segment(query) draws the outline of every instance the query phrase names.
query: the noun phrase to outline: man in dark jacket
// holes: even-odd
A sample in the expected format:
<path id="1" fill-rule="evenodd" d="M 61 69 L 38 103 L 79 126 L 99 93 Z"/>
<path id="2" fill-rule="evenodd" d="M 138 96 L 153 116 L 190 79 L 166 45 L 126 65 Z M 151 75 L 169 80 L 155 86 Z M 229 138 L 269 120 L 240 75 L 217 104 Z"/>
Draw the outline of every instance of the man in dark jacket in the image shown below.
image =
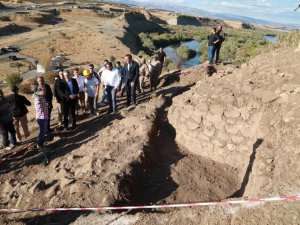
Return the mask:
<path id="1" fill-rule="evenodd" d="M 219 63 L 219 57 L 220 51 L 222 44 L 225 40 L 225 34 L 221 25 L 220 24 L 217 28 L 217 30 L 216 34 L 217 34 L 219 38 L 219 43 L 218 41 L 215 45 L 216 57 L 215 62 L 216 64 Z"/>
<path id="2" fill-rule="evenodd" d="M 29 135 L 30 137 L 30 133 L 28 129 L 28 124 L 27 115 L 28 111 L 26 106 L 31 106 L 31 102 L 24 96 L 18 94 L 19 88 L 16 86 L 12 86 L 11 90 L 13 93 L 6 97 L 6 99 L 11 106 L 11 110 L 14 120 L 14 124 L 18 141 L 22 141 L 22 135 L 21 137 L 19 126 L 20 128 L 20 122 L 23 129 L 25 140 Z"/>
<path id="3" fill-rule="evenodd" d="M 38 86 L 43 86 L 44 89 L 46 93 L 45 94 L 45 99 L 47 103 L 48 107 L 48 117 L 47 132 L 50 133 L 52 131 L 50 127 L 51 113 L 53 107 L 52 102 L 53 98 L 53 94 L 51 89 L 49 85 L 47 84 L 45 84 L 44 78 L 45 77 L 41 76 L 37 78 L 37 80 Z M 35 95 L 38 95 L 38 88 L 37 86 L 34 91 Z"/>
<path id="4" fill-rule="evenodd" d="M 60 70 L 55 78 L 53 86 L 54 98 L 57 104 L 58 121 L 59 128 L 60 126 L 61 128 L 63 121 L 63 111 L 62 107 L 61 100 L 58 94 L 58 88 L 61 81 L 64 80 L 63 74 L 63 70 Z"/>
<path id="5" fill-rule="evenodd" d="M 77 98 L 79 93 L 79 89 L 77 81 L 73 78 L 71 78 L 70 73 L 69 71 L 63 71 L 64 79 L 59 83 L 58 92 L 58 96 L 60 97 L 64 114 L 64 127 L 67 131 L 69 122 L 68 120 L 69 114 L 71 111 L 72 123 L 72 129 L 76 129 L 76 110 Z"/>
<path id="6" fill-rule="evenodd" d="M 129 106 L 131 102 L 132 103 L 135 105 L 136 105 L 136 90 L 137 82 L 139 78 L 139 67 L 138 63 L 137 63 L 132 60 L 132 56 L 129 54 L 128 53 L 125 57 L 126 62 L 123 67 L 122 71 L 122 75 L 123 75 L 126 88 L 127 96 L 127 106 Z"/>
<path id="7" fill-rule="evenodd" d="M 16 132 L 13 123 L 13 118 L 10 109 L 10 105 L 6 100 L 4 97 L 3 91 L 0 88 L 0 125 L 2 136 L 2 143 L 6 150 L 11 150 L 16 144 Z M 10 136 L 10 142 L 8 139 L 8 133 Z"/>

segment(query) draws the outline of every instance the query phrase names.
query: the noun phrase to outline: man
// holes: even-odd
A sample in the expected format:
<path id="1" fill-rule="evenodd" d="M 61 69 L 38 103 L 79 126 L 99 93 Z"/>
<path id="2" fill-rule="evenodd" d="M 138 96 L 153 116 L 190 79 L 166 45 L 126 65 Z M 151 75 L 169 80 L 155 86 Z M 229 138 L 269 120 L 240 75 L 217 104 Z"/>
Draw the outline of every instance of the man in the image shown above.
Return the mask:
<path id="1" fill-rule="evenodd" d="M 101 102 L 98 104 L 102 107 L 108 105 L 106 104 L 107 94 L 105 91 L 105 88 L 103 86 L 103 92 Z M 103 72 L 104 71 L 106 70 L 106 66 L 108 62 L 108 60 L 104 60 L 103 66 L 102 66 L 98 72 L 98 75 L 101 79 L 101 76 Z"/>
<path id="2" fill-rule="evenodd" d="M 208 37 L 208 60 L 211 65 L 213 62 L 214 57 L 216 48 L 216 44 L 220 41 L 219 37 L 216 32 L 216 28 L 212 28 L 211 33 Z"/>
<path id="3" fill-rule="evenodd" d="M 10 104 L 8 103 L 4 97 L 4 95 L 2 89 L 0 89 L 0 125 L 2 136 L 2 141 L 3 145 L 5 148 L 5 150 L 11 150 L 16 144 L 16 132 L 13 123 L 13 119 L 10 108 Z M 8 137 L 9 134 L 9 139 Z"/>
<path id="4" fill-rule="evenodd" d="M 39 126 L 39 133 L 37 139 L 37 148 L 40 149 L 44 148 L 45 136 L 47 130 L 49 115 L 49 111 L 48 113 L 49 108 L 47 100 L 46 101 L 47 95 L 47 91 L 44 84 L 42 82 L 38 82 L 38 86 L 35 91 L 34 100 L 34 105 L 36 113 L 36 119 Z M 44 80 L 42 76 L 37 79 Z"/>
<path id="5" fill-rule="evenodd" d="M 150 75 L 150 73 L 147 63 L 146 65 L 146 61 L 143 57 L 140 61 L 141 62 L 140 66 L 141 65 L 139 69 L 139 83 L 141 92 L 144 93 L 144 88 L 146 79 L 148 79 Z"/>
<path id="6" fill-rule="evenodd" d="M 216 64 L 219 63 L 219 57 L 220 51 L 222 44 L 225 40 L 225 34 L 223 30 L 222 31 L 222 26 L 220 25 L 218 25 L 217 30 L 217 32 L 216 32 L 219 37 L 219 43 L 218 41 L 215 45 L 216 57 L 215 62 Z"/>
<path id="7" fill-rule="evenodd" d="M 102 74 L 101 80 L 107 94 L 109 103 L 109 108 L 110 108 L 109 112 L 111 112 L 115 113 L 116 111 L 116 93 L 119 86 L 121 82 L 121 77 L 118 70 L 117 69 L 113 69 L 113 66 L 111 62 L 108 62 L 106 68 L 107 68 Z"/>
<path id="8" fill-rule="evenodd" d="M 125 56 L 125 60 L 126 62 L 124 65 L 122 71 L 122 75 L 124 76 L 125 86 L 126 84 L 127 100 L 127 105 L 128 107 L 131 103 L 135 105 L 136 105 L 136 87 L 139 76 L 139 65 L 135 62 L 132 59 L 132 55 L 128 54 Z"/>
<path id="9" fill-rule="evenodd" d="M 79 88 L 76 80 L 70 77 L 70 73 L 69 71 L 65 71 L 63 72 L 64 78 L 64 80 L 60 82 L 60 84 L 58 88 L 58 94 L 60 97 L 62 101 L 62 106 L 64 113 L 64 126 L 65 130 L 68 130 L 69 120 L 68 121 L 70 112 L 71 113 L 72 123 L 72 129 L 75 130 L 76 128 L 76 115 L 75 111 L 76 111 L 77 96 L 79 92 Z"/>
<path id="10" fill-rule="evenodd" d="M 158 89 L 157 88 L 157 86 L 159 82 L 159 76 L 161 68 L 161 64 L 159 60 L 158 62 L 157 56 L 154 56 L 154 57 L 150 59 L 148 66 L 150 73 L 150 91 Z"/>
<path id="11" fill-rule="evenodd" d="M 28 111 L 26 106 L 31 106 L 31 102 L 24 96 L 18 94 L 19 88 L 16 86 L 12 86 L 11 91 L 14 93 L 6 97 L 7 102 L 11 105 L 11 110 L 14 120 L 14 124 L 18 141 L 22 141 L 22 137 L 20 133 L 20 122 L 22 127 L 24 134 L 25 139 L 30 136 L 30 133 L 28 129 L 28 124 L 27 115 Z"/>
<path id="12" fill-rule="evenodd" d="M 162 47 L 160 47 L 158 52 L 157 53 L 158 60 L 161 64 L 161 67 L 158 75 L 160 75 L 164 66 L 165 66 L 166 62 L 166 53 L 164 52 Z"/>
<path id="13" fill-rule="evenodd" d="M 58 121 L 59 128 L 60 126 L 61 128 L 63 121 L 63 114 L 62 103 L 59 95 L 58 94 L 58 88 L 61 81 L 64 80 L 63 74 L 63 70 L 59 70 L 59 72 L 57 76 L 55 76 L 54 85 L 53 84 L 54 97 L 57 104 Z"/>
<path id="14" fill-rule="evenodd" d="M 96 95 L 99 91 L 99 81 L 88 71 L 90 70 L 84 70 L 83 73 L 84 77 L 85 75 L 84 85 L 85 85 L 88 98 L 88 107 L 90 111 L 90 115 L 91 117 L 95 115 L 95 104 L 94 106 L 95 98 Z"/>
<path id="15" fill-rule="evenodd" d="M 80 102 L 80 106 L 82 110 L 82 114 L 83 113 L 86 111 L 85 98 L 84 85 L 85 87 L 85 76 L 82 76 L 80 73 L 78 68 L 76 68 L 73 73 L 74 77 L 72 78 L 76 79 L 76 80 L 78 84 L 79 90 L 78 107 Z"/>
<path id="16" fill-rule="evenodd" d="M 52 91 L 49 85 L 47 84 L 45 84 L 44 78 L 45 77 L 41 76 L 37 78 L 37 80 L 38 86 L 35 90 L 34 91 L 34 92 L 36 96 L 38 92 L 38 87 L 40 87 L 43 87 L 45 94 L 45 96 L 44 96 L 47 103 L 48 109 L 48 115 L 49 113 L 47 120 L 48 124 L 47 125 L 47 132 L 50 133 L 52 131 L 50 127 L 51 113 L 53 107 L 52 103 L 53 95 Z"/>
<path id="17" fill-rule="evenodd" d="M 94 71 L 94 66 L 93 64 L 89 64 L 89 68 L 88 69 L 90 74 L 95 77 L 98 81 L 99 83 L 100 81 L 100 77 L 97 72 Z M 99 93 L 98 91 L 95 96 L 94 107 L 96 109 L 97 109 L 97 105 Z"/>

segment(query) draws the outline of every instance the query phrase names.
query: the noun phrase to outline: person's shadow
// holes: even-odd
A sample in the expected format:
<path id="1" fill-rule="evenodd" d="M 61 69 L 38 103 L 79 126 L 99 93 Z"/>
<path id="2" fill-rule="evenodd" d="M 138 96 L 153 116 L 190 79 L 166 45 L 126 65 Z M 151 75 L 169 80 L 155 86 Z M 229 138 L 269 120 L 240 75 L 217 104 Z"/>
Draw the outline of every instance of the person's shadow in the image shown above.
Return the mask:
<path id="1" fill-rule="evenodd" d="M 253 145 L 253 151 L 251 155 L 250 156 L 249 163 L 245 174 L 241 185 L 241 188 L 233 194 L 230 198 L 235 197 L 243 197 L 246 188 L 248 184 L 250 175 L 252 171 L 252 170 L 256 155 L 256 151 L 259 146 L 263 143 L 263 139 L 257 139 L 257 140 Z"/>

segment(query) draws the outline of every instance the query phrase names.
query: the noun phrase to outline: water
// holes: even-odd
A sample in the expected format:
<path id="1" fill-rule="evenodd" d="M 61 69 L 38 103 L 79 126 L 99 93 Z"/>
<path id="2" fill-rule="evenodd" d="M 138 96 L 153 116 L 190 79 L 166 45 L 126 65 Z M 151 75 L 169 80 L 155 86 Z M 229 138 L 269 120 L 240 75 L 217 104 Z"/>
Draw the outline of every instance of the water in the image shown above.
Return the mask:
<path id="1" fill-rule="evenodd" d="M 168 57 L 174 61 L 177 61 L 176 48 L 180 46 L 181 44 L 186 46 L 190 49 L 195 50 L 197 53 L 195 57 L 186 61 L 183 61 L 181 65 L 186 68 L 194 66 L 199 64 L 200 60 L 200 57 L 198 53 L 199 48 L 201 44 L 201 42 L 196 40 L 193 40 L 189 41 L 184 41 L 179 44 L 175 45 L 171 45 L 167 47 L 164 48 L 164 51 Z"/>
<path id="2" fill-rule="evenodd" d="M 264 38 L 268 41 L 274 44 L 276 43 L 277 39 L 277 37 L 275 36 L 269 35 L 265 35 Z"/>

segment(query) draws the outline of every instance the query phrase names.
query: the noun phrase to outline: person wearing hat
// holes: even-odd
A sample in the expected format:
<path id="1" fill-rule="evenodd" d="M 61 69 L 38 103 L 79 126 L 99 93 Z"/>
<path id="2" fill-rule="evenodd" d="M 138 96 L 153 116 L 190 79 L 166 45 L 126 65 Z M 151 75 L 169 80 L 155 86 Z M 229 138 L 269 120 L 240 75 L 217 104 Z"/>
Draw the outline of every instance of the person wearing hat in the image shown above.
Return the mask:
<path id="1" fill-rule="evenodd" d="M 86 77 L 84 82 L 85 84 L 85 88 L 87 93 L 88 99 L 88 108 L 90 111 L 90 116 L 94 116 L 95 114 L 95 108 L 94 104 L 95 98 L 97 95 L 99 91 L 99 82 L 97 78 L 88 70 L 84 70 L 82 74 Z"/>
<path id="2" fill-rule="evenodd" d="M 19 88 L 15 85 L 11 87 L 12 94 L 6 97 L 7 102 L 10 104 L 11 108 L 11 112 L 13 116 L 14 120 L 14 124 L 18 141 L 22 141 L 22 137 L 20 131 L 20 124 L 21 124 L 24 134 L 25 139 L 30 136 L 30 133 L 28 129 L 28 124 L 27 115 L 28 111 L 27 106 L 31 106 L 31 102 L 24 96 L 18 94 Z"/>

